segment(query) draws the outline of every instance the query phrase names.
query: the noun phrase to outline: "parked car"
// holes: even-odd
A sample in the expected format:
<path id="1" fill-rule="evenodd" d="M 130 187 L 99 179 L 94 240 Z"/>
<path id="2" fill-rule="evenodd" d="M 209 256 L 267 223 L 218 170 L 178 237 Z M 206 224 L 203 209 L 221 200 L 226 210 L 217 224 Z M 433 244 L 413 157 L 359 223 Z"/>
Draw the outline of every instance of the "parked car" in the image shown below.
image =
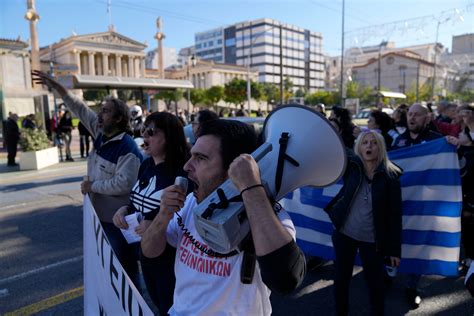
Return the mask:
<path id="1" fill-rule="evenodd" d="M 237 120 L 243 122 L 253 127 L 257 135 L 257 136 L 262 132 L 265 119 L 264 117 L 227 117 L 224 119 Z M 194 144 L 195 140 L 194 135 L 192 129 L 192 124 L 187 124 L 184 128 L 185 137 L 190 144 Z"/>
<path id="2" fill-rule="evenodd" d="M 353 116 L 353 123 L 361 127 L 366 127 L 367 125 L 368 119 L 372 110 L 376 109 L 374 108 L 365 108 L 360 111 L 360 112 Z M 389 108 L 382 108 L 382 112 L 384 112 L 391 116 L 393 112 L 393 109 Z"/>

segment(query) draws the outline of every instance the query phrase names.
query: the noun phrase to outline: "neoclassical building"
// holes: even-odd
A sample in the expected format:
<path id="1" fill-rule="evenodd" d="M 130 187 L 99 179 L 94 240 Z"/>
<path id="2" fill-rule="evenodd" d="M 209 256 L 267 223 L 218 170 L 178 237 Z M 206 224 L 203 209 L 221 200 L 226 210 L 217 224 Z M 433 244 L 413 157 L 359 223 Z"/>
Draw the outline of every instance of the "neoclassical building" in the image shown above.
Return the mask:
<path id="1" fill-rule="evenodd" d="M 49 63 L 52 62 L 54 66 L 54 71 L 61 75 L 113 76 L 122 77 L 141 78 L 145 77 L 145 59 L 146 55 L 144 51 L 147 45 L 131 39 L 112 30 L 105 32 L 81 35 L 73 35 L 49 46 L 40 49 L 40 58 L 43 70 L 49 70 Z"/>
<path id="2" fill-rule="evenodd" d="M 31 69 L 30 64 L 30 54 L 28 50 L 28 43 L 24 42 L 19 39 L 13 40 L 0 38 L 0 114 L 2 121 L 8 117 L 8 113 L 12 112 L 22 116 L 36 112 L 34 98 L 42 96 L 40 92 L 33 90 L 30 73 Z"/>
<path id="3" fill-rule="evenodd" d="M 237 65 L 229 64 L 216 63 L 212 61 L 197 60 L 195 66 L 187 65 L 181 68 L 167 69 L 165 76 L 170 79 L 187 80 L 191 81 L 195 88 L 207 89 L 213 86 L 222 86 L 236 78 L 246 80 L 249 75 L 251 81 L 257 81 L 259 73 L 257 69 L 253 68 L 248 71 L 247 67 Z"/>

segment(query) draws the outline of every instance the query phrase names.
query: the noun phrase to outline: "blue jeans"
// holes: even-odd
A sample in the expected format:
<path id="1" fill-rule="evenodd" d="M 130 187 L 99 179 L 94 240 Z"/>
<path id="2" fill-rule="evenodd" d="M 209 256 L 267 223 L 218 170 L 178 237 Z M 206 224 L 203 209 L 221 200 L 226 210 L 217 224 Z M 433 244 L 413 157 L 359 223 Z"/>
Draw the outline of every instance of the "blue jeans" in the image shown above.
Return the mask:
<path id="1" fill-rule="evenodd" d="M 141 290 L 139 278 L 138 267 L 138 259 L 139 243 L 128 244 L 121 231 L 113 223 L 109 223 L 101 221 L 101 224 L 113 250 L 118 259 L 125 271 L 136 286 L 138 290 Z"/>
<path id="2" fill-rule="evenodd" d="M 384 301 L 385 297 L 384 290 L 384 271 L 383 256 L 375 251 L 375 243 L 370 243 L 358 241 L 337 231 L 333 232 L 332 239 L 336 257 L 335 262 L 335 275 L 334 282 L 336 310 L 336 315 L 347 315 L 349 311 L 349 290 L 352 277 L 353 268 L 356 254 L 358 249 L 362 264 L 364 277 L 367 283 L 369 291 L 370 307 L 370 311 L 371 315 L 384 315 Z"/>

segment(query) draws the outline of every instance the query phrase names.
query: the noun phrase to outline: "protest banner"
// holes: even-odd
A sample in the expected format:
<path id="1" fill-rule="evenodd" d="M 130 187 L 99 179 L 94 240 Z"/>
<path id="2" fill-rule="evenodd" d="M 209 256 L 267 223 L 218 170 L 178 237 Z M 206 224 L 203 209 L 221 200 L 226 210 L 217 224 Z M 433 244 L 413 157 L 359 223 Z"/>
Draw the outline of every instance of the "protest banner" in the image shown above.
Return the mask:
<path id="1" fill-rule="evenodd" d="M 83 230 L 84 246 L 84 315 L 112 315 L 116 316 L 121 315 L 153 315 L 153 313 L 140 294 L 122 267 L 109 243 L 88 195 L 84 198 Z"/>

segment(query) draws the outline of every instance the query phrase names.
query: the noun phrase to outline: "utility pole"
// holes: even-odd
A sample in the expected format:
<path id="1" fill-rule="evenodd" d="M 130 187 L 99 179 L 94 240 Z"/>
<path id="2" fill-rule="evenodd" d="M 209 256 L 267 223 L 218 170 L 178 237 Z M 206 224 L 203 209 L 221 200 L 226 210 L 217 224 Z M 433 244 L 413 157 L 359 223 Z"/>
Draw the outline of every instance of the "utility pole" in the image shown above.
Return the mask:
<path id="1" fill-rule="evenodd" d="M 251 113 L 251 89 L 250 74 L 251 56 L 253 48 L 252 29 L 252 24 L 250 21 L 249 30 L 250 35 L 249 38 L 250 46 L 247 61 L 247 96 L 248 112 L 249 117 Z"/>
<path id="2" fill-rule="evenodd" d="M 280 33 L 280 105 L 283 105 L 284 103 L 284 93 L 283 74 L 283 39 L 282 32 L 283 28 L 281 23 L 279 27 Z"/>
<path id="3" fill-rule="evenodd" d="M 419 86 L 420 70 L 420 63 L 418 60 L 417 68 L 416 85 L 416 102 L 419 102 Z"/>
<path id="4" fill-rule="evenodd" d="M 434 49 L 434 62 L 433 60 L 434 65 L 432 82 L 431 91 L 431 100 L 433 100 L 436 81 L 437 62 L 438 44 L 439 32 L 439 28 L 441 24 L 450 20 L 450 16 L 442 21 L 438 21 L 437 26 L 436 33 L 436 37 Z"/>
<path id="5" fill-rule="evenodd" d="M 345 24 L 344 26 L 345 18 L 345 0 L 343 0 L 342 3 L 342 21 L 341 42 L 341 62 L 340 67 L 341 65 L 340 80 L 340 88 L 341 100 L 341 104 L 344 108 L 345 104 L 344 85 L 344 42 Z"/>
<path id="6" fill-rule="evenodd" d="M 379 46 L 378 60 L 377 79 L 377 88 L 376 107 L 380 106 L 379 105 L 380 98 L 381 82 L 381 52 L 382 46 L 386 45 L 387 42 L 386 41 L 382 41 Z"/>

